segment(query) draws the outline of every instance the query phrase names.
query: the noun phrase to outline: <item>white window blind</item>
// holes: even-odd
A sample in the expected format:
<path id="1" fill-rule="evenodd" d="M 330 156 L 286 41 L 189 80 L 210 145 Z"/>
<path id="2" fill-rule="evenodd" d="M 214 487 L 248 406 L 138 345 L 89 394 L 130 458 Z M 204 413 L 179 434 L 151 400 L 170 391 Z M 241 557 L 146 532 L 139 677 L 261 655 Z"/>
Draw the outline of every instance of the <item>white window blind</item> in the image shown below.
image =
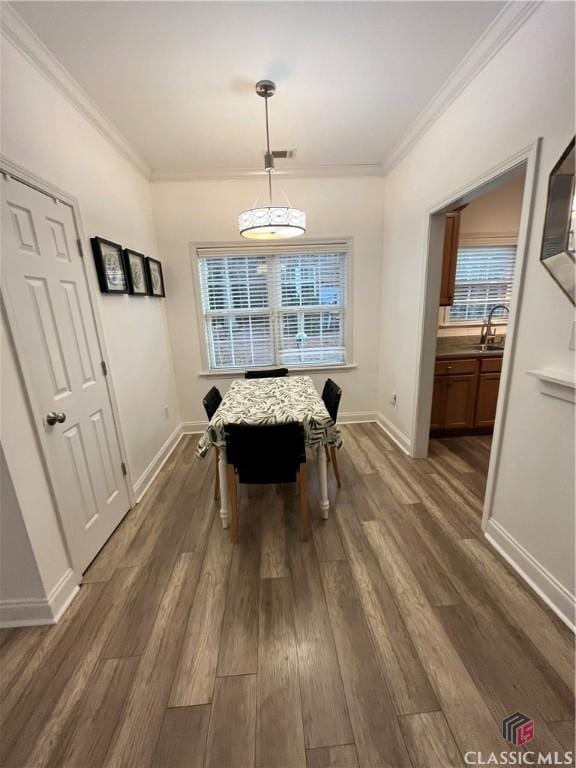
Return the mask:
<path id="1" fill-rule="evenodd" d="M 211 248 L 198 248 L 202 316 L 205 332 L 208 363 L 211 370 L 279 365 L 300 366 L 341 364 L 346 362 L 346 269 L 347 249 L 345 244 L 339 243 L 337 248 L 315 246 L 309 248 L 281 247 L 277 249 L 254 247 L 249 251 Z"/>
<path id="2" fill-rule="evenodd" d="M 481 323 L 493 307 L 499 304 L 509 306 L 512 288 L 516 251 L 516 246 L 504 245 L 506 246 L 472 246 L 459 248 L 457 259 L 454 301 L 448 312 L 448 320 L 449 324 L 466 323 Z M 493 318 L 505 317 L 504 310 L 497 310 Z"/>

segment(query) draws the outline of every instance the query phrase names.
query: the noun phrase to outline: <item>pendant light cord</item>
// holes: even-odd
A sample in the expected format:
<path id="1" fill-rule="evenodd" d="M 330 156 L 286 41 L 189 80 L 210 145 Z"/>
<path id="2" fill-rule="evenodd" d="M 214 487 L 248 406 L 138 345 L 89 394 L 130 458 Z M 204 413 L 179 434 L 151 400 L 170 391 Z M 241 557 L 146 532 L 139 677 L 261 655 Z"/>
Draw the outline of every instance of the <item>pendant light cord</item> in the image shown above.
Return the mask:
<path id="1" fill-rule="evenodd" d="M 265 109 L 266 129 L 267 151 L 270 154 L 270 149 L 269 126 L 268 103 L 268 94 L 265 97 Z"/>
<path id="2" fill-rule="evenodd" d="M 268 94 L 265 97 L 265 106 L 266 128 L 267 154 L 268 158 L 270 155 L 270 147 L 269 126 L 268 103 Z M 269 167 L 268 171 L 269 201 L 269 207 L 272 208 L 272 189 L 271 170 Z"/>

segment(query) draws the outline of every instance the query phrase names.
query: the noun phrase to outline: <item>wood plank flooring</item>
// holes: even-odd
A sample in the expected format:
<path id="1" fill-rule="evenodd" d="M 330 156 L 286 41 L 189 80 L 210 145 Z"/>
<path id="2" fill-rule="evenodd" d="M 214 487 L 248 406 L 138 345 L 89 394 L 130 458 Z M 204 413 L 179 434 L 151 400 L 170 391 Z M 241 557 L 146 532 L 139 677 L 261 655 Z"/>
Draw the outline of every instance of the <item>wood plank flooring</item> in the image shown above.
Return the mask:
<path id="1" fill-rule="evenodd" d="M 563 754 L 574 745 L 573 636 L 482 539 L 480 520 L 490 448 L 487 436 L 432 440 L 428 459 L 415 460 L 403 454 L 375 424 L 342 425 L 343 447 L 339 455 L 343 487 L 338 491 L 329 464 L 330 520 L 320 520 L 316 467 L 310 465 L 311 540 L 300 542 L 297 525 L 298 497 L 294 486 L 240 487 L 240 543 L 235 547 L 221 527 L 212 493 L 214 461 L 195 459 L 196 436 L 184 437 L 141 503 L 124 520 L 85 575 L 82 588 L 58 626 L 0 631 L 0 764 L 9 768 L 234 768 L 450 768 L 464 765 L 464 752 L 513 751 L 501 736 L 501 718 L 519 710 L 535 720 L 535 739 L 524 748 Z"/>

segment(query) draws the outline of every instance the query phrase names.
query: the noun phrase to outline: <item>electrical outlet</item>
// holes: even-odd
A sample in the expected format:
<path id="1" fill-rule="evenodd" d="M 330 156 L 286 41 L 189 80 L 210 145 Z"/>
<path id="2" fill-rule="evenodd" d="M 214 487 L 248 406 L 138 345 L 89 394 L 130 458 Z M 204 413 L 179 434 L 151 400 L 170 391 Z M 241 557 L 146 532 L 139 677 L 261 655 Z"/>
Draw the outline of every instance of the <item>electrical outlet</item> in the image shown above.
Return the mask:
<path id="1" fill-rule="evenodd" d="M 392 393 L 390 403 L 395 409 L 397 406 L 397 397 L 396 393 Z"/>
<path id="2" fill-rule="evenodd" d="M 169 406 L 166 404 L 164 407 L 164 413 L 166 418 L 169 418 Z"/>

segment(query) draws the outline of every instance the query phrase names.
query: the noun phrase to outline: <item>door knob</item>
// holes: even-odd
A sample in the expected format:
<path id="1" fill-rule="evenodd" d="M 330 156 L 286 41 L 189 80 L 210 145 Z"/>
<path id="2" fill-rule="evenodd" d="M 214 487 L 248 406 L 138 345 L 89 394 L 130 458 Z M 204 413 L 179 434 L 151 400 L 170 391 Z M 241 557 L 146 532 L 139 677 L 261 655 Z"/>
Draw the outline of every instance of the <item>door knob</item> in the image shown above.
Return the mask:
<path id="1" fill-rule="evenodd" d="M 51 411 L 46 416 L 46 421 L 48 425 L 52 426 L 58 423 L 64 423 L 66 420 L 66 414 L 63 412 L 57 412 Z"/>

